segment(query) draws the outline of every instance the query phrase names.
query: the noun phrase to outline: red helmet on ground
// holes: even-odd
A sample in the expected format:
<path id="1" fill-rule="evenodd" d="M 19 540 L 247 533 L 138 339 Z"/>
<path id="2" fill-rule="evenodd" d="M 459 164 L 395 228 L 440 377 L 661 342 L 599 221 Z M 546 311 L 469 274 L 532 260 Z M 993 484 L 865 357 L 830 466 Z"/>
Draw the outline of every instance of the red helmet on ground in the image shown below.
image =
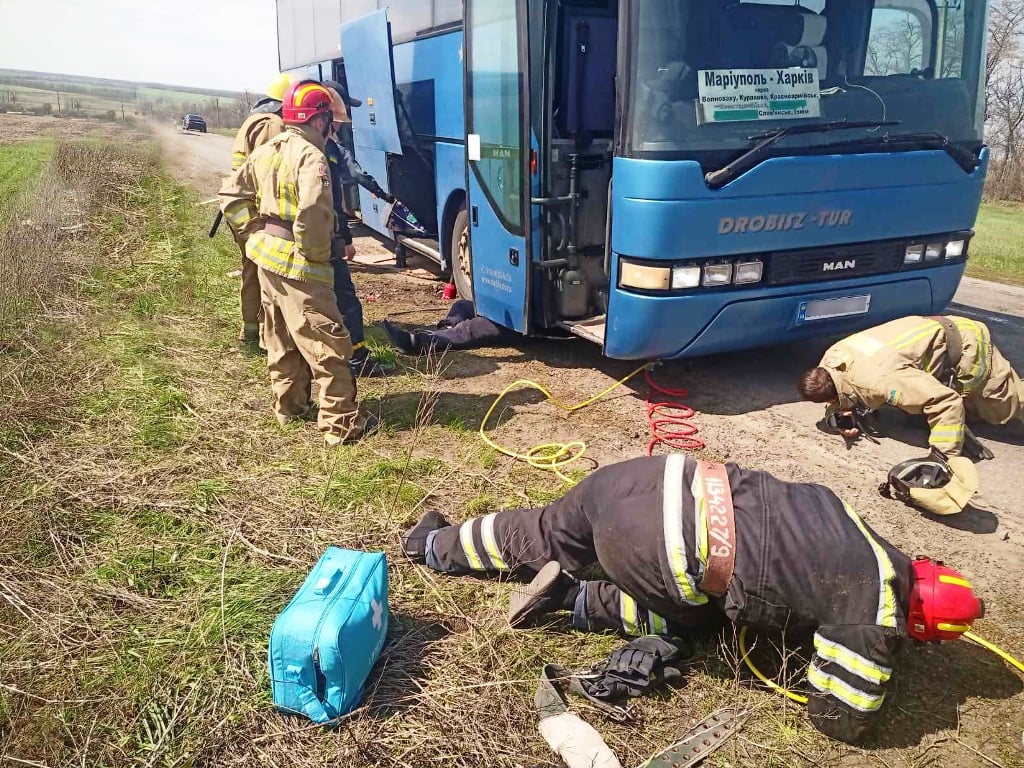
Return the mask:
<path id="1" fill-rule="evenodd" d="M 907 630 L 910 637 L 924 642 L 931 641 L 954 640 L 970 629 L 973 621 L 984 615 L 984 605 L 975 595 L 970 584 L 958 571 L 925 557 L 918 557 L 913 563 L 913 573 L 914 583 L 911 591 Z"/>
<path id="2" fill-rule="evenodd" d="M 289 86 L 285 92 L 282 104 L 282 120 L 287 124 L 304 124 L 321 114 L 331 115 L 331 96 L 327 88 L 315 80 L 303 80 Z"/>

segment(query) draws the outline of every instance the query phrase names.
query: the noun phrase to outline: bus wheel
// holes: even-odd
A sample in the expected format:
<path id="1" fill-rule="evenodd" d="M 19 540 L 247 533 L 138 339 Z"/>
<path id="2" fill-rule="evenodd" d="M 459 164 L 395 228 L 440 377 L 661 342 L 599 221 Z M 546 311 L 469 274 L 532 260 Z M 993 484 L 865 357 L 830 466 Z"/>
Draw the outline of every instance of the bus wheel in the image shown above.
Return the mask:
<path id="1" fill-rule="evenodd" d="M 464 299 L 473 301 L 472 260 L 468 223 L 468 211 L 463 207 L 455 217 L 452 233 L 451 244 L 451 252 L 449 260 L 453 279 L 459 296 Z"/>

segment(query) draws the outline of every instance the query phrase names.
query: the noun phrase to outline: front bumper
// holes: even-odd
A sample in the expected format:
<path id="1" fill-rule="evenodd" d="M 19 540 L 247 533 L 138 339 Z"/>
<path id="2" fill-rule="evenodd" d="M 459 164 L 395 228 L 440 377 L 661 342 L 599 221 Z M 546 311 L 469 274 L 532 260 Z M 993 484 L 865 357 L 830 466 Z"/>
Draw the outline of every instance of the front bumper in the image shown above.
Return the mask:
<path id="1" fill-rule="evenodd" d="M 965 268 L 965 261 L 938 267 L 845 280 L 752 289 L 724 289 L 665 296 L 643 295 L 616 287 L 611 290 L 604 351 L 608 357 L 623 359 L 668 359 L 699 356 L 825 336 L 847 334 L 910 314 L 935 314 L 943 311 L 952 299 Z M 801 323 L 797 318 L 802 302 L 863 295 L 871 294 L 869 311 L 863 314 Z"/>

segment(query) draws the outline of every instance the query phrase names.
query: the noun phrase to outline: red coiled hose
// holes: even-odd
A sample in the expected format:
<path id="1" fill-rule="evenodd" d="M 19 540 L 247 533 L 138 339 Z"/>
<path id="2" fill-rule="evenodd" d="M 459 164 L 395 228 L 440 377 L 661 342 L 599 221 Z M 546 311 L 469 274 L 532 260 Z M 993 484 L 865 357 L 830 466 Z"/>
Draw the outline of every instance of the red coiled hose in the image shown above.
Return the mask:
<path id="1" fill-rule="evenodd" d="M 704 448 L 704 441 L 696 436 L 699 430 L 690 420 L 696 415 L 694 409 L 680 401 L 688 396 L 688 390 L 663 387 L 655 382 L 649 367 L 644 370 L 645 379 L 651 391 L 646 398 L 646 415 L 651 438 L 647 447 L 647 455 L 651 455 L 660 443 L 672 450 L 681 451 L 696 451 Z M 654 400 L 658 394 L 666 399 Z"/>

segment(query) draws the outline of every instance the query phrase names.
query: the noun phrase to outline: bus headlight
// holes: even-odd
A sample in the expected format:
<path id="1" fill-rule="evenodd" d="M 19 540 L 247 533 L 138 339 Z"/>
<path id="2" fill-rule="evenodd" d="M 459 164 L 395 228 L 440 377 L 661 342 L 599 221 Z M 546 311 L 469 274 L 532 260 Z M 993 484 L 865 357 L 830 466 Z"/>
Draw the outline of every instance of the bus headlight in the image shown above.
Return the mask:
<path id="1" fill-rule="evenodd" d="M 937 243 L 928 243 L 926 246 L 924 256 L 926 261 L 935 261 L 941 259 L 943 254 L 944 243 L 939 242 Z"/>
<path id="2" fill-rule="evenodd" d="M 651 266 L 630 261 L 626 259 L 620 259 L 620 272 L 619 283 L 620 287 L 635 288 L 645 290 L 666 290 L 670 289 L 672 271 L 669 266 Z"/>
<path id="3" fill-rule="evenodd" d="M 946 246 L 945 257 L 948 259 L 963 257 L 965 251 L 966 241 L 964 240 L 958 240 L 954 241 L 950 241 Z"/>
<path id="4" fill-rule="evenodd" d="M 687 265 L 681 265 L 672 267 L 671 285 L 672 289 L 682 289 L 695 288 L 700 285 L 701 277 L 701 269 L 699 266 Z"/>
<path id="5" fill-rule="evenodd" d="M 737 262 L 735 269 L 735 276 L 734 281 L 737 285 L 742 284 L 746 284 L 759 282 L 762 278 L 763 272 L 763 263 L 759 260 L 745 262 Z"/>
<path id="6" fill-rule="evenodd" d="M 916 264 L 922 261 L 924 253 L 924 245 L 917 244 L 907 246 L 905 251 L 904 264 Z"/>
<path id="7" fill-rule="evenodd" d="M 730 284 L 732 277 L 733 266 L 732 263 L 708 264 L 703 267 L 703 285 L 706 287 L 713 287 L 722 286 Z"/>

